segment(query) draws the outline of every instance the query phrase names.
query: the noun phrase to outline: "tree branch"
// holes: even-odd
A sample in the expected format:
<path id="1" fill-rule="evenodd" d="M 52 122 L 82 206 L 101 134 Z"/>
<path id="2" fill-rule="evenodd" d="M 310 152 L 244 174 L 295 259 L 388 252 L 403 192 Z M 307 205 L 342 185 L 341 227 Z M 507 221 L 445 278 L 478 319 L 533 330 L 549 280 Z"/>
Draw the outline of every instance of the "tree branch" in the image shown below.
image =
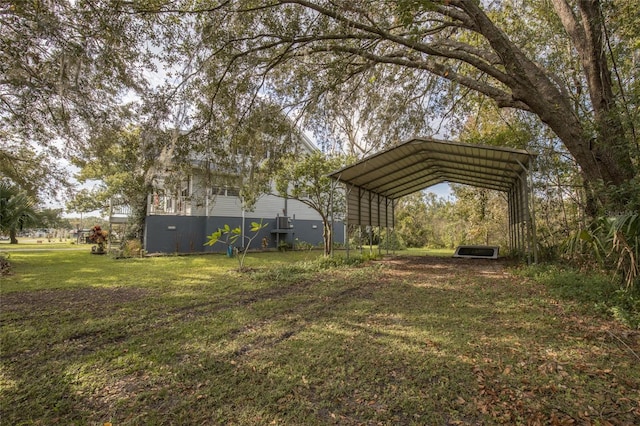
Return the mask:
<path id="1" fill-rule="evenodd" d="M 402 56 L 398 55 L 378 55 L 358 49 L 340 46 L 314 48 L 314 52 L 345 52 L 354 54 L 370 61 L 382 64 L 392 64 L 410 68 L 428 71 L 441 77 L 460 84 L 464 86 L 484 94 L 495 100 L 500 107 L 511 107 L 529 111 L 529 107 L 521 101 L 515 99 L 512 95 L 505 91 L 462 75 L 456 72 L 449 67 L 431 60 L 413 61 Z"/>

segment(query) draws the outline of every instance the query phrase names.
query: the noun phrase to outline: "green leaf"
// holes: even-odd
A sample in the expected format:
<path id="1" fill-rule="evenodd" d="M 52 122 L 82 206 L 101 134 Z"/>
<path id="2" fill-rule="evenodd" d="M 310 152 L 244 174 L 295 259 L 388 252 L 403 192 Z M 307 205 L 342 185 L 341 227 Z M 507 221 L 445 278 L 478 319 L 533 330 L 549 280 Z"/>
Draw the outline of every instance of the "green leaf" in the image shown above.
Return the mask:
<path id="1" fill-rule="evenodd" d="M 257 232 L 265 228 L 268 224 L 268 222 L 266 223 L 259 222 L 261 223 L 253 222 L 251 222 L 251 231 L 253 232 Z"/>
<path id="2" fill-rule="evenodd" d="M 219 241 L 219 240 L 223 234 L 223 230 L 219 229 L 218 230 L 207 237 L 208 241 L 203 244 L 206 246 L 212 246 Z"/>
<path id="3" fill-rule="evenodd" d="M 579 238 L 584 241 L 588 242 L 592 242 L 593 241 L 593 237 L 592 236 L 587 230 L 583 229 L 579 234 Z"/>

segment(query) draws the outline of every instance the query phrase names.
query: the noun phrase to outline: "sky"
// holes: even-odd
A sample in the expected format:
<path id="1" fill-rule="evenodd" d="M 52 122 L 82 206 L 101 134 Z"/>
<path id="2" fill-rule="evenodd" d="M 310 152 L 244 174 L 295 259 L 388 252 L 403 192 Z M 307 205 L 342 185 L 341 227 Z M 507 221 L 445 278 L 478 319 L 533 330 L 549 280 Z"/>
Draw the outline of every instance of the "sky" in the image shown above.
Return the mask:
<path id="1" fill-rule="evenodd" d="M 446 199 L 453 195 L 449 184 L 447 183 L 441 183 L 430 187 L 425 190 L 425 192 L 429 193 L 433 193 L 437 196 Z"/>

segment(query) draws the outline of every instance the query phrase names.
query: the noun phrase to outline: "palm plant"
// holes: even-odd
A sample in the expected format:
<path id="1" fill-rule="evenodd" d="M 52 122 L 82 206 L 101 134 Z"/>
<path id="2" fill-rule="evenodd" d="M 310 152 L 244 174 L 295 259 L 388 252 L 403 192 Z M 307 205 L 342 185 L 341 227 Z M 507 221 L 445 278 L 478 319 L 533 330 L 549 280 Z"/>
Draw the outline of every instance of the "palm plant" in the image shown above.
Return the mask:
<path id="1" fill-rule="evenodd" d="M 566 251 L 575 259 L 581 260 L 584 264 L 589 258 L 596 261 L 599 265 L 614 269 L 622 276 L 627 290 L 640 289 L 640 213 L 630 212 L 618 216 L 608 217 L 604 216 L 598 218 L 592 222 L 590 227 L 581 230 L 570 238 L 565 245 Z"/>
<path id="2" fill-rule="evenodd" d="M 616 218 L 612 223 L 609 233 L 608 238 L 611 242 L 611 252 L 615 254 L 617 270 L 623 274 L 627 288 L 635 287 L 637 290 L 640 285 L 640 213 L 627 213 Z"/>
<path id="3" fill-rule="evenodd" d="M 30 224 L 37 222 L 38 215 L 35 208 L 36 204 L 35 200 L 24 191 L 21 191 L 18 187 L 7 182 L 0 182 L 0 232 L 9 234 L 11 244 L 17 244 L 17 232 Z"/>

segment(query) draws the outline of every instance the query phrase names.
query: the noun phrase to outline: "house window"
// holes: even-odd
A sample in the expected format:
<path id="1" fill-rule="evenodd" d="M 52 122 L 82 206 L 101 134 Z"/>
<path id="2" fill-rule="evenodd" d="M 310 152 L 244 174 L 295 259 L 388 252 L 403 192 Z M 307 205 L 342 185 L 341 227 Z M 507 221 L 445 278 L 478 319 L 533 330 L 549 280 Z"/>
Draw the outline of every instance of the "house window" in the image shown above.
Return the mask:
<path id="1" fill-rule="evenodd" d="M 192 181 L 191 176 L 189 176 L 186 182 L 182 182 L 181 184 L 181 188 L 180 195 L 183 197 L 187 197 L 191 196 Z"/>
<path id="2" fill-rule="evenodd" d="M 239 189 L 235 188 L 227 188 L 226 193 L 227 196 L 239 196 Z"/>

